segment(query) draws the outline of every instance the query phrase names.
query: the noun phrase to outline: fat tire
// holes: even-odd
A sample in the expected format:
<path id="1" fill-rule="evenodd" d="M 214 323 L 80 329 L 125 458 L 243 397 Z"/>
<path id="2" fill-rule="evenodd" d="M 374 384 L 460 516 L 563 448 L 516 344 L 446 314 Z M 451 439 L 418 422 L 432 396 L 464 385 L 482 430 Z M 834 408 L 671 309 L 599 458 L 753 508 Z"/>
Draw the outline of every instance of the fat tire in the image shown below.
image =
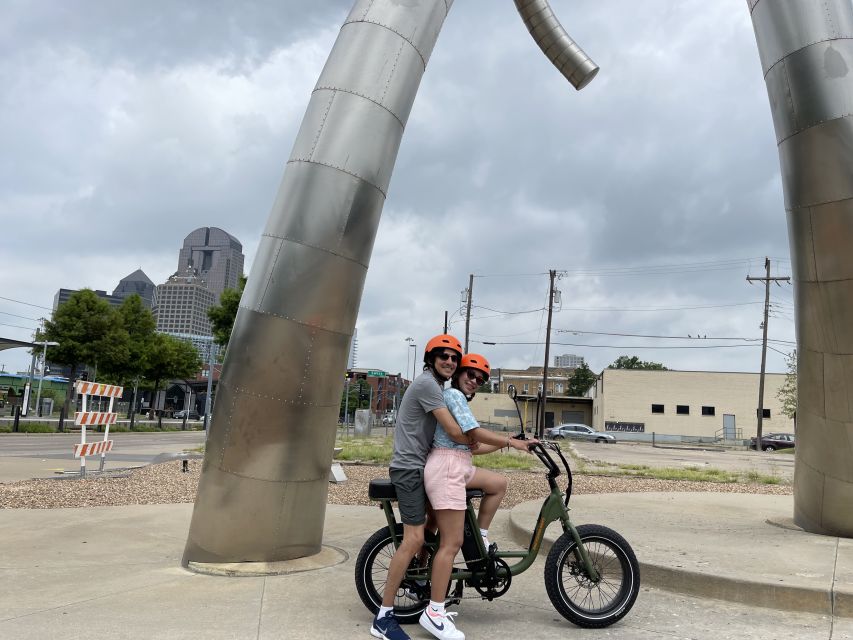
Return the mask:
<path id="1" fill-rule="evenodd" d="M 561 615 L 581 628 L 602 628 L 614 624 L 630 611 L 639 593 L 640 579 L 639 563 L 631 547 L 620 534 L 604 526 L 588 524 L 577 527 L 578 534 L 601 576 L 599 584 L 584 584 L 584 576 L 572 574 L 572 568 L 580 569 L 580 555 L 575 556 L 576 544 L 570 533 L 564 533 L 554 544 L 546 560 L 544 575 L 547 593 L 553 605 Z M 593 596 L 605 596 L 606 601 L 592 609 L 589 599 Z M 612 595 L 602 593 L 603 590 L 612 591 Z M 567 584 L 572 588 L 567 592 Z"/>
<path id="2" fill-rule="evenodd" d="M 387 527 L 383 527 L 370 536 L 359 552 L 355 565 L 355 581 L 357 591 L 363 603 L 373 614 L 377 613 L 381 604 L 385 581 L 386 569 L 377 565 L 390 560 L 395 550 L 393 539 Z M 418 601 L 398 596 L 395 600 L 394 613 L 399 623 L 406 624 L 417 622 L 421 614 L 429 603 L 429 597 Z M 396 526 L 396 534 L 402 538 L 404 528 L 399 522 Z M 375 579 L 382 576 L 381 583 L 377 585 Z M 423 589 L 429 593 L 429 584 Z M 427 531 L 426 536 L 432 538 L 432 534 Z"/>

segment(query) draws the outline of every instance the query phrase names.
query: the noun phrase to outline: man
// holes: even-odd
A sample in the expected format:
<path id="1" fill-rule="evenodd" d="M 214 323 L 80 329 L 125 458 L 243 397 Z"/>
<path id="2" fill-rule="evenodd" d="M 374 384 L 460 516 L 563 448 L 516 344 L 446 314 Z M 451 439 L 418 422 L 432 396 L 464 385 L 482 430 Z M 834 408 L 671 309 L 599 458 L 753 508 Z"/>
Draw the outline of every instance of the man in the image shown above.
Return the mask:
<path id="1" fill-rule="evenodd" d="M 447 408 L 443 394 L 444 384 L 453 376 L 462 356 L 461 342 L 452 335 L 442 334 L 432 338 L 425 347 L 423 372 L 406 391 L 398 412 L 394 438 L 394 448 L 389 471 L 391 481 L 395 487 L 403 529 L 403 538 L 390 563 L 381 607 L 371 627 L 371 635 L 384 640 L 410 640 L 409 636 L 401 629 L 393 613 L 394 599 L 411 561 L 420 551 L 423 545 L 427 518 L 427 504 L 423 481 L 423 469 L 432 444 L 437 423 L 441 425 L 450 438 L 465 445 L 469 442 Z"/>

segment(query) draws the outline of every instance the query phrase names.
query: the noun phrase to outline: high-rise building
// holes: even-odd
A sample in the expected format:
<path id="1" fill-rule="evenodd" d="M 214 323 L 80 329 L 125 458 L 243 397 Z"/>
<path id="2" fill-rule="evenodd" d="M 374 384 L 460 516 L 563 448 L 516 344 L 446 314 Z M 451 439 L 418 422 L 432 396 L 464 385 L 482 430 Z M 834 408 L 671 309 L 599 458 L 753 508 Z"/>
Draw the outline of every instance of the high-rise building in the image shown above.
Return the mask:
<path id="1" fill-rule="evenodd" d="M 195 230 L 186 236 L 180 252 L 176 274 L 186 274 L 192 271 L 206 283 L 206 288 L 214 294 L 217 302 L 225 288 L 238 288 L 239 278 L 243 273 L 244 261 L 241 242 L 221 229 L 214 227 L 203 227 Z"/>
<path id="2" fill-rule="evenodd" d="M 60 288 L 57 292 L 54 297 L 52 309 L 54 313 L 60 305 L 68 301 L 72 294 L 76 293 L 80 290 L 75 290 Z M 121 298 L 113 296 L 102 290 L 93 290 L 93 293 L 100 298 L 106 301 L 113 306 L 120 306 L 123 300 Z"/>
<path id="3" fill-rule="evenodd" d="M 112 296 L 119 299 L 123 300 L 133 294 L 138 294 L 141 298 L 144 305 L 150 309 L 152 308 L 155 289 L 155 285 L 140 268 L 127 276 L 121 279 L 118 285 L 114 290 Z"/>
<path id="4" fill-rule="evenodd" d="M 207 313 L 208 309 L 217 303 L 217 296 L 207 288 L 206 283 L 191 269 L 183 274 L 175 274 L 169 278 L 167 282 L 156 287 L 154 310 L 157 331 L 192 341 L 195 345 L 206 344 L 210 339 L 212 328 Z"/>
<path id="5" fill-rule="evenodd" d="M 577 368 L 584 364 L 584 357 L 573 354 L 562 354 L 564 355 L 554 356 L 554 366 L 564 368 Z"/>

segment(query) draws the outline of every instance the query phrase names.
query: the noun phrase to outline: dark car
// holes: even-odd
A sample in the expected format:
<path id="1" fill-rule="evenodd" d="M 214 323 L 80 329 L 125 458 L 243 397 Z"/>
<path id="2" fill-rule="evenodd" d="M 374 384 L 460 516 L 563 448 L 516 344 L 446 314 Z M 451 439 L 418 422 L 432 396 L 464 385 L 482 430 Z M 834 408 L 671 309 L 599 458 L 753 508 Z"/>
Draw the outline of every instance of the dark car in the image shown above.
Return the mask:
<path id="1" fill-rule="evenodd" d="M 176 419 L 182 419 L 186 416 L 188 420 L 200 420 L 200 416 L 198 412 L 194 410 L 181 410 L 174 413 L 173 416 Z"/>
<path id="2" fill-rule="evenodd" d="M 769 433 L 762 435 L 761 442 L 761 448 L 765 451 L 773 451 L 779 449 L 795 447 L 795 434 L 787 433 Z M 750 449 L 756 449 L 756 437 L 752 437 L 750 443 Z"/>
<path id="3" fill-rule="evenodd" d="M 545 437 L 556 440 L 566 438 L 584 440 L 599 443 L 610 443 L 615 442 L 615 437 L 609 433 L 598 432 L 586 425 L 574 423 L 567 423 L 550 428 L 545 430 Z"/>

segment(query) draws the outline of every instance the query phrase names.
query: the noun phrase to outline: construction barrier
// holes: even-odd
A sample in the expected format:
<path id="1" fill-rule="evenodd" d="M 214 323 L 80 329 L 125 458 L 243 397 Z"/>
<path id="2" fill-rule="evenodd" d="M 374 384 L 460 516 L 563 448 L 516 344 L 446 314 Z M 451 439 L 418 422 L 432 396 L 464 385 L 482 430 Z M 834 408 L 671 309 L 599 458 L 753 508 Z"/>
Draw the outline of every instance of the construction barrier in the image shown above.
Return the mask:
<path id="1" fill-rule="evenodd" d="M 113 441 L 108 439 L 110 425 L 115 423 L 117 419 L 117 414 L 113 412 L 115 398 L 120 397 L 123 392 L 123 387 L 114 385 L 108 385 L 78 380 L 75 384 L 75 391 L 82 396 L 81 411 L 75 412 L 75 424 L 81 427 L 81 442 L 73 447 L 75 457 L 79 457 L 81 462 L 80 472 L 81 478 L 86 476 L 86 457 L 90 455 L 101 455 L 99 471 L 104 469 L 106 453 L 112 450 Z M 103 441 L 86 443 L 86 426 L 105 426 Z M 88 411 L 88 401 L 89 397 L 109 398 L 109 404 L 108 411 Z"/>

